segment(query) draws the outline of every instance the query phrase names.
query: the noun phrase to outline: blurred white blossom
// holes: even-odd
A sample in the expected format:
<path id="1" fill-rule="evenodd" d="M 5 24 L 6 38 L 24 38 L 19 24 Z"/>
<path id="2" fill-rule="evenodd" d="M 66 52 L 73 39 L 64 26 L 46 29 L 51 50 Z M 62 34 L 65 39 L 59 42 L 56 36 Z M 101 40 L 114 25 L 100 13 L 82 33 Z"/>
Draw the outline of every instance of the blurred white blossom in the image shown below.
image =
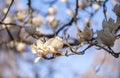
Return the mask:
<path id="1" fill-rule="evenodd" d="M 72 9 L 67 9 L 67 14 L 71 16 L 74 16 L 74 13 Z"/>
<path id="2" fill-rule="evenodd" d="M 66 3 L 68 1 L 66 0 L 60 0 L 61 2 Z"/>
<path id="3" fill-rule="evenodd" d="M 25 10 L 20 10 L 22 11 L 18 11 L 16 16 L 16 20 L 23 21 L 27 16 L 27 11 Z"/>
<path id="4" fill-rule="evenodd" d="M 56 18 L 52 15 L 48 15 L 50 16 L 47 16 L 47 22 L 51 22 Z"/>
<path id="5" fill-rule="evenodd" d="M 47 22 L 46 22 L 48 26 L 49 26 L 55 29 L 55 27 L 56 29 L 59 23 L 59 19 L 58 21 L 54 16 L 51 15 L 47 17 Z"/>
<path id="6" fill-rule="evenodd" d="M 8 8 L 4 8 L 3 11 L 4 14 L 6 14 L 8 10 Z"/>
<path id="7" fill-rule="evenodd" d="M 12 18 L 8 16 L 8 17 L 5 18 L 4 23 L 10 23 L 14 20 L 12 19 L 10 19 Z M 11 29 L 11 25 L 8 25 L 2 27 L 5 28 L 7 26 L 9 30 L 10 27 Z"/>
<path id="8" fill-rule="evenodd" d="M 117 4 L 117 0 L 112 0 L 112 4 L 115 6 Z"/>
<path id="9" fill-rule="evenodd" d="M 86 24 L 90 23 L 90 19 L 89 18 L 85 18 L 84 21 L 85 25 Z"/>
<path id="10" fill-rule="evenodd" d="M 37 56 L 39 57 L 35 59 L 35 62 L 38 62 L 39 59 L 44 56 L 48 54 L 49 53 L 53 54 L 51 53 L 57 53 L 58 49 L 62 48 L 63 46 L 63 42 L 62 38 L 58 37 L 54 37 L 56 38 L 52 38 L 47 41 L 44 43 L 40 40 L 40 39 L 36 41 L 36 43 L 32 45 L 31 46 L 32 53 L 39 55 Z"/>
<path id="11" fill-rule="evenodd" d="M 48 10 L 48 14 L 50 15 L 54 15 L 56 13 L 56 9 L 55 6 L 51 6 L 53 7 L 49 7 Z"/>
<path id="12" fill-rule="evenodd" d="M 79 1 L 78 6 L 82 9 L 86 8 L 87 5 L 86 4 L 83 0 L 81 1 Z"/>
<path id="13" fill-rule="evenodd" d="M 40 15 L 33 17 L 33 24 L 38 27 L 43 23 L 43 17 Z"/>
<path id="14" fill-rule="evenodd" d="M 100 7 L 101 6 L 97 4 L 93 4 L 93 8 L 96 10 L 98 10 Z"/>
<path id="15" fill-rule="evenodd" d="M 12 21 L 11 17 L 6 17 L 4 21 L 4 23 L 8 23 L 12 22 Z"/>
<path id="16" fill-rule="evenodd" d="M 20 42 L 16 44 L 16 47 L 17 51 L 22 52 L 26 49 L 25 48 L 26 44 L 21 42 Z"/>

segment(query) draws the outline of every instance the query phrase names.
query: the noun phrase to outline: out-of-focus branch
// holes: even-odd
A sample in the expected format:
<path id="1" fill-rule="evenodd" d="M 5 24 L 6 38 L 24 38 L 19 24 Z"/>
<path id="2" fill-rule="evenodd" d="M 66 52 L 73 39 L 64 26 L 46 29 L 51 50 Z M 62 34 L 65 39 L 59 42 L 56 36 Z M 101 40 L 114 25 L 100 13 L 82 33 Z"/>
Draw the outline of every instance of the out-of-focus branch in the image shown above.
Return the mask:
<path id="1" fill-rule="evenodd" d="M 11 2 L 5 15 L 1 21 L 4 21 L 8 14 L 12 5 L 14 1 L 15 0 L 11 0 Z"/>
<path id="2" fill-rule="evenodd" d="M 103 11 L 105 18 L 106 22 L 107 20 L 106 12 L 107 10 L 106 4 L 108 0 L 105 0 L 103 3 Z"/>
<path id="3" fill-rule="evenodd" d="M 14 23 L 5 23 L 1 21 L 0 20 L 0 24 L 7 25 L 18 26 L 20 26 L 22 28 L 24 26 Z"/>
<path id="4" fill-rule="evenodd" d="M 31 4 L 31 0 L 28 0 L 29 13 L 30 15 L 29 22 L 31 26 L 32 24 L 33 14 L 32 16 L 33 10 Z"/>
<path id="5" fill-rule="evenodd" d="M 74 21 L 77 21 L 78 10 L 79 8 L 78 4 L 78 0 L 76 0 L 76 1 L 75 14 L 74 15 L 68 23 L 63 25 L 62 27 L 57 30 L 56 34 L 58 34 L 60 31 L 69 26 L 71 26 Z"/>
<path id="6" fill-rule="evenodd" d="M 5 15 L 1 21 L 4 21 L 8 14 L 12 5 L 14 1 L 15 0 L 12 0 L 9 6 Z M 6 25 L 5 26 L 7 27 L 5 27 L 11 39 L 11 40 L 15 40 L 14 39 L 11 33 Z"/>

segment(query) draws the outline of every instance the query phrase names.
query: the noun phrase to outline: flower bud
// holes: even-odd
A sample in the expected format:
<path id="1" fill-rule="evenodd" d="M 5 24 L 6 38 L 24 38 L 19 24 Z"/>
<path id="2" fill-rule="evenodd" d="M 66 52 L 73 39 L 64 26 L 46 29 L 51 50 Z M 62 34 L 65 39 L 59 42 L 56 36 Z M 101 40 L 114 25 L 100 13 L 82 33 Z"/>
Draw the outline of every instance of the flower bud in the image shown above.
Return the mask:
<path id="1" fill-rule="evenodd" d="M 55 6 L 53 6 L 48 9 L 48 14 L 50 15 L 54 15 L 56 12 Z"/>
<path id="2" fill-rule="evenodd" d="M 41 16 L 35 16 L 33 19 L 33 24 L 38 27 L 43 23 L 43 17 Z"/>
<path id="3" fill-rule="evenodd" d="M 20 10 L 22 11 L 18 11 L 17 14 L 16 19 L 20 21 L 23 21 L 27 15 L 27 11 L 25 10 Z"/>

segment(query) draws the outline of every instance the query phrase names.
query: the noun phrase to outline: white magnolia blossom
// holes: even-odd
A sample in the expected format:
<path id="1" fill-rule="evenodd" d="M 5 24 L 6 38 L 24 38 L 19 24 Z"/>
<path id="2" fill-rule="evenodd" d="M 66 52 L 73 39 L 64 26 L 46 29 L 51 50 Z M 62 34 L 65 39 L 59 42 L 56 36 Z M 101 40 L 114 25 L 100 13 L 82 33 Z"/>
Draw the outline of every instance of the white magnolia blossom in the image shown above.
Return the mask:
<path id="1" fill-rule="evenodd" d="M 114 44 L 116 38 L 115 37 L 115 32 L 119 25 L 120 24 L 114 23 L 114 20 L 110 18 L 107 23 L 104 19 L 102 23 L 103 29 L 104 30 L 98 31 L 97 32 L 97 37 L 98 35 L 97 39 L 98 43 L 103 44 L 107 46 L 108 46 L 112 47 Z"/>
<path id="2" fill-rule="evenodd" d="M 36 16 L 33 18 L 33 24 L 38 27 L 43 23 L 43 17 L 40 15 Z"/>
<path id="3" fill-rule="evenodd" d="M 48 8 L 48 14 L 50 15 L 54 15 L 56 12 L 56 10 L 55 6 L 51 6 L 53 7 Z"/>
<path id="4" fill-rule="evenodd" d="M 9 17 L 9 16 L 5 18 L 4 23 L 9 23 L 13 21 L 14 20 L 10 18 L 12 17 Z M 5 28 L 7 26 L 9 29 L 11 26 L 12 25 L 8 25 L 4 26 L 3 24 L 3 28 Z"/>
<path id="5" fill-rule="evenodd" d="M 103 29 L 107 29 L 112 33 L 114 34 L 116 29 L 117 29 L 119 25 L 120 24 L 114 23 L 114 21 L 111 17 L 108 21 L 107 23 L 104 19 L 102 23 Z"/>
<path id="6" fill-rule="evenodd" d="M 51 22 L 56 18 L 52 15 L 47 16 L 47 20 L 46 18 L 47 22 Z"/>
<path id="7" fill-rule="evenodd" d="M 17 20 L 21 21 L 26 18 L 27 14 L 27 11 L 25 10 L 20 10 L 22 11 L 18 11 L 16 17 Z"/>
<path id="8" fill-rule="evenodd" d="M 50 54 L 55 53 L 59 50 L 57 49 L 59 49 L 63 47 L 63 42 L 62 38 L 58 37 L 54 37 L 56 38 L 52 38 L 47 41 L 44 43 L 40 40 L 40 39 L 36 41 L 36 44 L 31 45 L 32 54 L 33 53 L 38 55 L 38 58 L 35 59 L 35 62 L 39 61 L 40 58 L 48 54 L 48 53 L 52 53 Z"/>
<path id="9" fill-rule="evenodd" d="M 47 25 L 53 28 L 53 29 L 57 28 L 58 24 L 59 24 L 59 20 L 56 19 L 53 15 L 49 15 L 47 18 L 47 22 L 46 20 Z"/>
<path id="10" fill-rule="evenodd" d="M 86 8 L 87 4 L 86 6 L 85 1 L 81 0 L 83 1 L 79 1 L 78 6 L 82 9 Z"/>
<path id="11" fill-rule="evenodd" d="M 16 44 L 16 50 L 20 52 L 24 51 L 25 49 L 26 44 L 25 44 L 21 42 L 20 42 Z"/>
<path id="12" fill-rule="evenodd" d="M 87 41 L 91 39 L 93 35 L 93 30 L 86 26 L 83 31 L 84 32 L 80 32 L 76 35 L 78 35 L 78 38 L 79 36 L 81 40 L 86 42 Z"/>
<path id="13" fill-rule="evenodd" d="M 60 0 L 61 2 L 66 3 L 68 1 L 66 0 Z"/>
<path id="14" fill-rule="evenodd" d="M 89 18 L 85 18 L 84 21 L 85 25 L 86 24 L 90 23 L 90 19 Z"/>
<path id="15" fill-rule="evenodd" d="M 96 10 L 98 10 L 100 7 L 101 6 L 97 4 L 93 4 L 93 8 Z"/>
<path id="16" fill-rule="evenodd" d="M 74 16 L 74 13 L 72 9 L 67 9 L 67 11 L 66 11 L 68 15 L 73 16 Z"/>
<path id="17" fill-rule="evenodd" d="M 8 8 L 4 8 L 3 11 L 4 15 L 8 10 Z"/>
<path id="18" fill-rule="evenodd" d="M 97 40 L 99 44 L 104 44 L 104 45 L 112 47 L 114 44 L 115 39 L 115 35 L 108 30 L 110 29 L 103 29 L 105 30 L 97 31 Z"/>

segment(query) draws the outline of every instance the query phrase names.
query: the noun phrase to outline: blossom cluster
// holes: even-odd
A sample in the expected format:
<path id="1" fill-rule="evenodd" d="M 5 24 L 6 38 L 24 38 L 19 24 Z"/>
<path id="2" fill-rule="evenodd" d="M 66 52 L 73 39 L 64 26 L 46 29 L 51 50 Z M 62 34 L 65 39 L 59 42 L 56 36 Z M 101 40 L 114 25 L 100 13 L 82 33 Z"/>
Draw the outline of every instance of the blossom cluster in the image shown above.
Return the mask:
<path id="1" fill-rule="evenodd" d="M 40 40 L 37 40 L 35 44 L 31 45 L 31 49 L 33 53 L 38 55 L 38 56 L 35 60 L 35 62 L 38 62 L 40 59 L 41 58 L 45 56 L 50 53 L 50 54 L 57 53 L 59 49 L 63 47 L 63 42 L 62 38 L 55 36 L 57 37 L 53 38 L 50 39 L 44 43 L 43 42 L 43 41 L 39 39 Z"/>

